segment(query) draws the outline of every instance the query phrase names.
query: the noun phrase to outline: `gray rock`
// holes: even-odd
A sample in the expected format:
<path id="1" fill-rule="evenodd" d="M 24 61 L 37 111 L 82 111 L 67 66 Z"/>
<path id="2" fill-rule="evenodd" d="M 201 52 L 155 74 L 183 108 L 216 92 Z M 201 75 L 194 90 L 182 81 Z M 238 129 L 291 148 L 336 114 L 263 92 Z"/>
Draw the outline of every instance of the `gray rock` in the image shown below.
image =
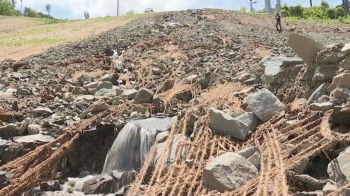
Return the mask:
<path id="1" fill-rule="evenodd" d="M 125 90 L 121 95 L 124 100 L 130 100 L 134 99 L 134 98 L 138 92 L 136 89 L 127 89 L 129 90 Z"/>
<path id="2" fill-rule="evenodd" d="M 344 185 L 350 182 L 350 147 L 348 147 L 343 151 L 341 152 L 337 158 L 333 160 L 329 163 L 327 168 L 327 172 L 330 178 L 331 179 L 336 182 L 339 187 Z"/>
<path id="3" fill-rule="evenodd" d="M 229 135 L 237 139 L 241 140 L 245 140 L 247 135 L 248 135 L 249 129 L 247 125 L 224 112 L 216 109 L 214 108 L 210 108 L 210 118 L 209 127 L 212 129 L 225 135 Z"/>
<path id="4" fill-rule="evenodd" d="M 112 83 L 107 81 L 105 81 L 101 82 L 96 88 L 96 91 L 99 91 L 101 89 L 113 89 L 113 84 Z"/>
<path id="5" fill-rule="evenodd" d="M 296 64 L 302 64 L 304 63 L 302 59 L 295 57 L 291 58 L 287 57 L 274 57 L 268 56 L 270 57 L 266 57 L 260 61 L 260 63 L 264 68 L 264 74 L 263 81 L 267 84 L 269 84 L 274 83 L 279 74 L 282 70 L 283 67 L 286 66 Z"/>
<path id="6" fill-rule="evenodd" d="M 80 95 L 82 96 L 78 96 L 76 99 L 76 101 L 83 101 L 81 100 L 86 101 L 90 102 L 95 100 L 95 97 L 92 95 Z"/>
<path id="7" fill-rule="evenodd" d="M 32 124 L 28 126 L 27 131 L 29 135 L 32 135 L 40 133 L 42 131 L 42 127 L 41 129 L 40 125 L 34 124 Z"/>
<path id="8" fill-rule="evenodd" d="M 88 92 L 85 88 L 81 87 L 75 87 L 72 92 L 72 94 L 77 95 L 84 94 L 88 94 Z"/>
<path id="9" fill-rule="evenodd" d="M 161 143 L 165 141 L 167 138 L 169 134 L 169 131 L 163 131 L 165 132 L 161 132 L 157 134 L 156 139 L 157 143 Z"/>
<path id="10" fill-rule="evenodd" d="M 235 190 L 241 187 L 250 180 L 254 178 L 258 175 L 258 171 L 256 167 L 250 162 L 242 156 L 236 153 L 228 152 L 223 154 L 211 161 L 207 164 L 203 171 L 203 175 L 202 179 L 207 188 L 221 192 L 232 190 Z"/>
<path id="11" fill-rule="evenodd" d="M 312 94 L 309 98 L 307 102 L 308 106 L 309 105 L 315 102 L 324 95 L 326 94 L 326 84 L 324 83 L 320 85 Z"/>
<path id="12" fill-rule="evenodd" d="M 141 89 L 137 92 L 137 93 L 134 98 L 134 103 L 138 104 L 143 103 L 152 103 L 153 97 L 153 93 L 154 95 L 153 91 L 143 88 Z"/>
<path id="13" fill-rule="evenodd" d="M 116 91 L 113 89 L 101 89 L 97 91 L 94 95 L 95 96 L 103 96 L 112 97 L 117 95 Z"/>
<path id="14" fill-rule="evenodd" d="M 245 158 L 250 162 L 258 169 L 260 168 L 261 154 L 259 148 L 255 146 L 251 146 L 253 147 L 246 148 L 239 151 L 237 153 Z"/>
<path id="15" fill-rule="evenodd" d="M 330 182 L 329 182 L 323 187 L 323 191 L 322 189 L 324 195 L 327 195 L 331 193 L 337 189 L 337 186 L 334 184 Z"/>
<path id="16" fill-rule="evenodd" d="M 53 112 L 52 110 L 46 107 L 38 107 L 32 110 L 32 114 L 34 114 L 36 116 L 42 115 L 44 116 L 48 116 L 52 114 Z"/>
<path id="17" fill-rule="evenodd" d="M 320 110 L 325 111 L 329 110 L 333 108 L 333 103 L 331 102 L 324 102 L 322 103 L 314 103 L 310 105 L 310 108 L 313 110 Z"/>
<path id="18" fill-rule="evenodd" d="M 19 129 L 19 133 L 17 134 L 22 135 L 24 135 L 26 132 L 29 125 L 30 123 L 31 125 L 31 119 L 29 118 L 25 118 L 27 119 L 24 119 Z"/>
<path id="19" fill-rule="evenodd" d="M 4 171 L 0 171 L 0 189 L 4 188 L 6 186 L 10 183 L 10 181 L 14 175 L 13 173 L 8 172 Z"/>
<path id="20" fill-rule="evenodd" d="M 112 74 L 107 74 L 103 75 L 100 79 L 101 81 L 105 81 L 110 82 L 114 85 L 119 85 L 118 82 L 117 78 Z"/>
<path id="21" fill-rule="evenodd" d="M 169 149 L 168 158 L 167 156 L 168 163 L 173 163 L 175 160 L 176 156 L 176 152 L 178 145 L 182 142 L 188 142 L 188 138 L 181 134 L 175 134 L 173 138 L 170 150 Z M 164 143 L 158 143 L 157 148 L 156 156 L 156 160 L 157 160 L 161 157 L 163 153 L 166 149 L 167 145 L 166 142 L 162 142 Z M 185 157 L 186 150 L 184 147 L 182 153 L 183 157 Z"/>
<path id="22" fill-rule="evenodd" d="M 97 88 L 97 87 L 99 84 L 99 82 L 91 82 L 83 86 L 86 90 L 87 89 L 93 88 L 93 89 Z"/>
<path id="23" fill-rule="evenodd" d="M 92 79 L 89 75 L 85 74 L 82 74 L 77 80 L 78 84 L 82 86 L 87 83 L 88 83 L 92 81 Z"/>
<path id="24" fill-rule="evenodd" d="M 160 68 L 153 67 L 152 70 L 153 75 L 161 75 L 162 71 Z"/>
<path id="25" fill-rule="evenodd" d="M 68 102 L 74 102 L 75 100 L 74 96 L 70 93 L 64 93 L 63 96 L 63 100 L 67 101 Z"/>
<path id="26" fill-rule="evenodd" d="M 195 82 L 199 77 L 197 74 L 193 74 L 195 75 L 191 75 L 184 79 L 184 83 L 186 84 L 190 84 Z"/>
<path id="27" fill-rule="evenodd" d="M 344 72 L 346 73 L 342 73 L 338 75 L 333 78 L 333 83 L 335 86 L 336 87 L 341 88 L 345 87 L 349 89 L 350 89 L 350 73 L 348 72 Z"/>
<path id="28" fill-rule="evenodd" d="M 33 134 L 35 135 L 22 136 L 14 137 L 13 140 L 14 141 L 21 144 L 38 143 L 36 142 L 44 143 L 48 143 L 54 141 L 54 138 L 50 136 L 41 134 Z"/>
<path id="29" fill-rule="evenodd" d="M 84 119 L 85 118 L 86 118 L 89 113 L 95 113 L 107 110 L 109 108 L 108 103 L 107 105 L 104 101 L 100 100 L 98 101 L 93 104 L 88 108 L 85 110 L 80 114 L 80 118 Z"/>
<path id="30" fill-rule="evenodd" d="M 338 87 L 334 89 L 330 94 L 331 97 L 337 99 L 341 100 L 342 99 L 346 100 L 347 99 L 349 98 L 349 93 L 346 92 L 347 89 L 348 91 L 348 89 L 344 87 L 345 88 L 338 88 Z"/>
<path id="31" fill-rule="evenodd" d="M 0 129 L 0 137 L 2 137 L 6 138 L 18 135 L 19 131 L 19 129 L 16 124 L 7 124 L 9 125 L 1 126 Z"/>
<path id="32" fill-rule="evenodd" d="M 3 139 L 0 138 L 0 155 L 4 153 L 7 148 L 12 144 L 12 141 L 11 140 L 7 140 Z"/>
<path id="33" fill-rule="evenodd" d="M 341 50 L 342 53 L 346 55 L 350 54 L 350 43 L 345 44 L 344 46 Z"/>
<path id="34" fill-rule="evenodd" d="M 247 112 L 243 113 L 235 117 L 238 120 L 247 125 L 250 131 L 255 131 L 257 126 L 259 125 L 259 119 L 255 116 L 253 112 Z"/>
<path id="35" fill-rule="evenodd" d="M 19 143 L 15 142 L 12 142 L 8 148 L 7 147 L 5 151 L 1 156 L 1 158 L 4 163 L 7 163 L 13 160 L 22 154 L 23 150 L 23 145 Z"/>
<path id="36" fill-rule="evenodd" d="M 263 122 L 267 121 L 271 118 L 277 113 L 285 109 L 284 105 L 283 105 L 277 97 L 268 90 L 267 89 L 263 89 L 261 90 L 256 92 L 248 96 L 245 100 L 247 104 L 252 111 L 257 117 L 259 119 Z"/>
<path id="37" fill-rule="evenodd" d="M 321 51 L 324 47 L 324 45 L 310 38 L 297 34 L 290 34 L 289 39 L 287 43 L 300 58 L 302 58 L 305 63 L 311 63 L 315 62 L 317 53 Z"/>

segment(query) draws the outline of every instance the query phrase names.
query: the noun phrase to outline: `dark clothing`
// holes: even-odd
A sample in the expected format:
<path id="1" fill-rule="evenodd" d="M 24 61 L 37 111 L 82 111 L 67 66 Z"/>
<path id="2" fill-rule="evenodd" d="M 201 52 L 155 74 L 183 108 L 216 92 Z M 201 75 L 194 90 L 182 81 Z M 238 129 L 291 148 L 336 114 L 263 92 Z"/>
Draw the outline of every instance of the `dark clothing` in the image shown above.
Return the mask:
<path id="1" fill-rule="evenodd" d="M 275 14 L 277 15 L 275 16 L 277 24 L 276 25 L 277 31 L 282 31 L 281 22 L 281 18 L 279 14 Z"/>

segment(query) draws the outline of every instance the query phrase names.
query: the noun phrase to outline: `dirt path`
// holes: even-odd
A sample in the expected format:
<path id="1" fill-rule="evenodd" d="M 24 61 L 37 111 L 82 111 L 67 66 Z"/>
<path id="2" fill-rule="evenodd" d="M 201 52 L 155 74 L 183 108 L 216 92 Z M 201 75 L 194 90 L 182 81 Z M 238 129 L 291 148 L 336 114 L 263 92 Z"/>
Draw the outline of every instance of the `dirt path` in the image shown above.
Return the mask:
<path id="1" fill-rule="evenodd" d="M 15 18 L 11 17 L 0 18 L 0 61 L 10 58 L 17 60 L 28 56 L 34 54 L 40 53 L 49 48 L 64 43 L 71 41 L 77 41 L 100 33 L 126 24 L 135 18 L 127 17 L 112 17 L 100 18 L 85 20 L 61 21 L 49 24 L 51 21 L 47 20 L 18 17 Z"/>

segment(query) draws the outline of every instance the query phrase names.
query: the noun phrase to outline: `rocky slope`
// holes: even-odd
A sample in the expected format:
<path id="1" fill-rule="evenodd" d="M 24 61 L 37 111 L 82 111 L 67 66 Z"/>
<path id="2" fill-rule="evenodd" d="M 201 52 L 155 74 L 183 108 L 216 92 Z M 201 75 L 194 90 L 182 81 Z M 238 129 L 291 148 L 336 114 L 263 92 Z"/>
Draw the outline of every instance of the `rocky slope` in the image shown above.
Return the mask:
<path id="1" fill-rule="evenodd" d="M 85 193 L 104 193 L 116 191 L 123 186 L 134 182 L 118 191 L 134 195 L 141 192 L 145 195 L 183 195 L 189 193 L 196 195 L 223 192 L 229 195 L 258 194 L 299 195 L 326 194 L 349 183 L 346 178 L 339 179 L 339 175 L 349 175 L 346 168 L 339 172 L 332 169 L 345 163 L 347 150 L 339 154 L 348 144 L 346 137 L 348 131 L 347 108 L 350 87 L 347 83 L 349 64 L 349 45 L 342 44 L 327 46 L 322 44 L 341 43 L 349 33 L 344 27 L 304 25 L 294 27 L 285 25 L 285 31 L 281 33 L 276 32 L 270 18 L 266 16 L 246 15 L 226 11 L 206 9 L 161 13 L 135 20 L 123 27 L 117 28 L 90 39 L 53 48 L 39 55 L 31 56 L 20 61 L 5 60 L 1 63 L 0 98 L 1 174 L 1 195 L 18 195 L 24 192 L 43 192 L 47 195 L 74 193 L 73 188 L 62 188 L 68 177 L 81 177 L 101 173 L 105 156 L 119 132 L 129 120 L 161 116 L 178 116 L 174 126 L 157 137 L 156 154 L 151 150 L 148 160 L 158 157 L 154 165 L 146 161 L 142 168 L 135 168 L 140 175 L 132 175 L 127 183 L 115 177 L 83 184 Z M 186 154 L 171 152 L 172 164 L 166 167 L 168 152 L 173 149 Z M 311 168 L 317 164 L 317 159 L 321 160 L 320 171 Z M 321 42 L 317 42 L 312 39 L 299 35 L 308 35 Z M 278 182 L 274 185 L 272 179 L 278 175 Z M 146 172 L 150 167 L 154 169 L 151 175 Z M 320 155 L 322 151 L 327 151 L 326 155 Z M 325 156 L 335 160 L 326 160 Z M 344 187 L 338 191 L 348 190 Z"/>

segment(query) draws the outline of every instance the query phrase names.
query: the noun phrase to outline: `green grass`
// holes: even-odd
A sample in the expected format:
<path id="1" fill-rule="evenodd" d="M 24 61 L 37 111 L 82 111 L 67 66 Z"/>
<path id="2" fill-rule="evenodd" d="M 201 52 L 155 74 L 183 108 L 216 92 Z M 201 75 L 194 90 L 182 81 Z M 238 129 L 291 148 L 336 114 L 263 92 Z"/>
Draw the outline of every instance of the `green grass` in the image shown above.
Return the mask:
<path id="1" fill-rule="evenodd" d="M 306 19 L 294 17 L 284 17 L 283 19 L 287 22 L 291 24 L 292 24 L 296 25 L 301 23 L 308 24 L 350 24 L 350 17 L 349 17 L 346 19 L 340 18 L 342 19 L 324 19 L 310 18 Z"/>
<path id="2" fill-rule="evenodd" d="M 46 44 L 52 44 L 64 41 L 66 40 L 63 38 L 34 38 L 32 39 L 17 39 L 2 41 L 0 39 L 0 46 L 15 46 L 30 45 L 37 46 L 35 45 Z"/>

